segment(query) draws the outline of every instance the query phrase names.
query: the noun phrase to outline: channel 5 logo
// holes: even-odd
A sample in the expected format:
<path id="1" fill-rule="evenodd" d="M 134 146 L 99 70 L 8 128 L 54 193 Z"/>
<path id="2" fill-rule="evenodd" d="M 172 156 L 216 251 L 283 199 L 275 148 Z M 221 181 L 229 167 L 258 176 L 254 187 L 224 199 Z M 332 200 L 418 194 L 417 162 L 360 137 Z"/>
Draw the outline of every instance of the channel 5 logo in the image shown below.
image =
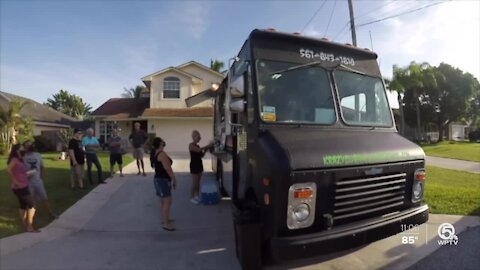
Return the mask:
<path id="1" fill-rule="evenodd" d="M 438 228 L 438 234 L 441 239 L 437 241 L 439 245 L 457 245 L 458 243 L 458 238 L 455 234 L 455 229 L 453 225 L 449 223 L 442 223 Z"/>

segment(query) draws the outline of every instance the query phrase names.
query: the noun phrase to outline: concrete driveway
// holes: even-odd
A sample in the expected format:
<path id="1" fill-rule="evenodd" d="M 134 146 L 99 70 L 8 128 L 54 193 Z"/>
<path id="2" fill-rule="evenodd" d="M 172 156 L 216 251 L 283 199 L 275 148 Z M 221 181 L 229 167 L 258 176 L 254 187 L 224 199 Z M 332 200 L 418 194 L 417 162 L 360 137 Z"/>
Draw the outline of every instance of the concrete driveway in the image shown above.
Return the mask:
<path id="1" fill-rule="evenodd" d="M 241 269 L 235 257 L 235 252 L 231 205 L 229 201 L 225 200 L 214 206 L 193 205 L 189 201 L 190 176 L 188 172 L 188 159 L 175 159 L 174 164 L 179 186 L 173 196 L 172 218 L 174 218 L 177 231 L 169 232 L 162 230 L 157 198 L 154 193 L 152 181 L 153 174 L 150 169 L 147 177 L 136 176 L 136 166 L 132 163 L 125 168 L 126 177 L 109 179 L 107 185 L 101 185 L 91 192 L 38 234 L 27 233 L 5 238 L 0 240 L 0 269 L 205 269 Z M 437 230 L 439 224 L 446 222 L 454 224 L 457 234 L 471 227 L 480 226 L 480 217 L 473 217 L 431 215 L 429 223 L 421 226 L 417 234 L 396 235 L 357 249 L 325 256 L 311 260 L 275 267 L 268 267 L 272 269 L 296 268 L 303 269 L 405 269 L 415 264 L 439 248 Z M 413 245 L 402 245 L 402 236 L 417 236 Z M 205 160 L 205 168 L 210 168 L 209 161 Z M 459 235 L 459 246 L 465 243 Z M 204 177 L 213 177 L 213 173 L 207 173 Z"/>

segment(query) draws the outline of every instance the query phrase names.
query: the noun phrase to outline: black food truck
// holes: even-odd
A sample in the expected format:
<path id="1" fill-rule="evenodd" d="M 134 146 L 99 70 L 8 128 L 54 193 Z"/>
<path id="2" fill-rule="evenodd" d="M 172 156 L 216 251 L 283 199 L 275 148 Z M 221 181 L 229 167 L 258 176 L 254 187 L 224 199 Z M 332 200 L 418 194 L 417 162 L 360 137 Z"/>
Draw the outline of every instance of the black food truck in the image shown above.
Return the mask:
<path id="1" fill-rule="evenodd" d="M 237 256 L 244 269 L 257 269 L 262 264 L 274 264 L 354 247 L 399 233 L 404 227 L 421 224 L 428 220 L 428 206 L 422 202 L 425 178 L 425 157 L 422 148 L 398 135 L 386 95 L 385 86 L 376 60 L 378 56 L 369 50 L 293 34 L 281 33 L 271 30 L 253 30 L 238 55 L 230 61 L 228 74 L 221 84 L 186 100 L 188 107 L 210 98 L 214 99 L 214 168 L 222 190 L 231 197 L 235 209 L 234 220 Z"/>

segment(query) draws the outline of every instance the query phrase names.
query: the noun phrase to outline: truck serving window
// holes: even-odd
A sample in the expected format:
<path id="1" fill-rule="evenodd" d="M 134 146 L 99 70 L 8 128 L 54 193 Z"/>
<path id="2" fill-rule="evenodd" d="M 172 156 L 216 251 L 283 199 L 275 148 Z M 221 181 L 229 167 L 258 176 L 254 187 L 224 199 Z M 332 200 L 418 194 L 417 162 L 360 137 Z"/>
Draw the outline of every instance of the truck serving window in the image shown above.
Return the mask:
<path id="1" fill-rule="evenodd" d="M 393 123 L 384 88 L 381 79 L 346 71 L 336 70 L 334 74 L 338 91 L 343 119 L 345 123 L 350 125 L 373 126 L 384 126 L 391 127 Z"/>
<path id="2" fill-rule="evenodd" d="M 307 66 L 303 68 L 294 69 L 287 72 L 275 73 L 298 65 L 299 64 L 291 63 L 259 60 L 257 63 L 258 92 L 261 118 L 264 122 L 303 123 L 318 124 L 333 124 L 336 120 L 333 99 L 327 71 L 323 68 L 319 66 Z"/>

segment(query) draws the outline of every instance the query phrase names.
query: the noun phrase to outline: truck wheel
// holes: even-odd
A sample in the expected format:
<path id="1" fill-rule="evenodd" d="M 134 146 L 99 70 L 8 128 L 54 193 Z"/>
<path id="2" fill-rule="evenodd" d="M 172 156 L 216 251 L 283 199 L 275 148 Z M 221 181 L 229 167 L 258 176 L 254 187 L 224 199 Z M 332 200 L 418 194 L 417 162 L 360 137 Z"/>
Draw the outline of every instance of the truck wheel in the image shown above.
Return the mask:
<path id="1" fill-rule="evenodd" d="M 258 217 L 258 211 L 252 210 L 239 210 L 234 213 L 234 227 L 237 258 L 243 269 L 262 269 L 262 253 L 261 232 L 260 223 Z"/>
<path id="2" fill-rule="evenodd" d="M 223 178 L 223 169 L 222 164 L 220 161 L 217 164 L 216 177 L 216 179 L 219 185 L 219 190 L 222 197 L 229 197 L 229 196 L 224 187 Z"/>

